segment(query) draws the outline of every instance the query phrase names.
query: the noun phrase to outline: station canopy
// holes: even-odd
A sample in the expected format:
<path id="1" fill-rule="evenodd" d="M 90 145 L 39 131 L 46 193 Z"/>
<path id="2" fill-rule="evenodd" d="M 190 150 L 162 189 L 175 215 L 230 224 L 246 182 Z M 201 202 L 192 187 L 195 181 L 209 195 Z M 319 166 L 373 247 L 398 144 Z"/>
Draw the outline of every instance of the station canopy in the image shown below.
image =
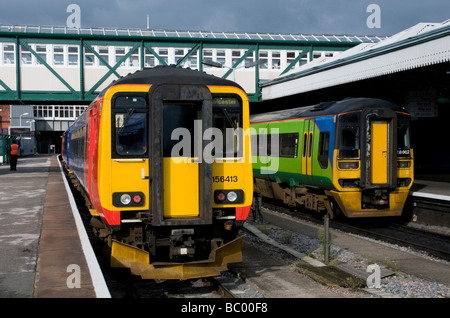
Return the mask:
<path id="1" fill-rule="evenodd" d="M 370 43 L 362 43 L 338 54 L 331 58 L 320 58 L 299 68 L 287 75 L 261 84 L 263 101 L 284 97 L 363 80 L 450 61 L 450 20 L 440 23 L 421 23 L 378 42 Z"/>

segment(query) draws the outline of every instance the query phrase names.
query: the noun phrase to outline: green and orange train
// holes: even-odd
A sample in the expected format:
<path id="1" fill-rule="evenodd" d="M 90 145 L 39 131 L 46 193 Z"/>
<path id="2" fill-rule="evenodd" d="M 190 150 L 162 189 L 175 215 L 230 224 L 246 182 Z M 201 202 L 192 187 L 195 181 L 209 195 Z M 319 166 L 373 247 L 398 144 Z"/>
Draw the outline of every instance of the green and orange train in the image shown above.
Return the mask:
<path id="1" fill-rule="evenodd" d="M 413 150 L 410 143 L 410 115 L 401 107 L 384 100 L 365 98 L 353 98 L 335 102 L 329 102 L 311 106 L 283 110 L 251 116 L 252 144 L 252 154 L 255 192 L 263 197 L 282 200 L 290 206 L 302 205 L 309 209 L 327 213 L 332 217 L 341 212 L 347 217 L 351 218 L 401 215 L 410 188 L 414 181 L 413 162 Z"/>

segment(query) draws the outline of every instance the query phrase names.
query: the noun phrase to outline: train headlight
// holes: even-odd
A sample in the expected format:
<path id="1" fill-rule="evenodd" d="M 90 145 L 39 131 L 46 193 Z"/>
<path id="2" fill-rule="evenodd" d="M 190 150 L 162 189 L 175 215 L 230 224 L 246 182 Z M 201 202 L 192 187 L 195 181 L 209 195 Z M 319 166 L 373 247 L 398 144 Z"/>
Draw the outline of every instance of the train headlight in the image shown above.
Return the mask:
<path id="1" fill-rule="evenodd" d="M 145 196 L 143 192 L 114 192 L 113 195 L 113 205 L 117 207 L 132 207 L 143 206 L 145 203 Z"/>
<path id="2" fill-rule="evenodd" d="M 235 204 L 244 202 L 244 191 L 239 189 L 234 189 L 232 190 L 215 190 L 214 193 L 214 203 L 219 204 Z"/>
<path id="3" fill-rule="evenodd" d="M 120 202 L 124 205 L 128 205 L 131 201 L 131 196 L 128 194 L 122 194 L 120 197 Z"/>
<path id="4" fill-rule="evenodd" d="M 338 162 L 338 168 L 341 169 L 345 170 L 354 169 L 358 169 L 359 167 L 359 162 Z"/>
<path id="5" fill-rule="evenodd" d="M 235 202 L 237 198 L 237 196 L 236 192 L 232 191 L 230 191 L 229 193 L 228 191 L 227 197 L 228 201 L 233 202 Z"/>
<path id="6" fill-rule="evenodd" d="M 400 168 L 410 168 L 411 166 L 411 161 L 398 161 L 397 163 L 397 167 Z"/>

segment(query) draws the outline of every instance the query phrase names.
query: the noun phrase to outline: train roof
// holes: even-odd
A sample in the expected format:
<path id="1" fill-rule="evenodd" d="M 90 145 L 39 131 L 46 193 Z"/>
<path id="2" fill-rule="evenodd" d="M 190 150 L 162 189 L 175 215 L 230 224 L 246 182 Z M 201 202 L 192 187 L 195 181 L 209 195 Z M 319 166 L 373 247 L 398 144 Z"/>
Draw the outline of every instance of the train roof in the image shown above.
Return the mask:
<path id="1" fill-rule="evenodd" d="M 324 102 L 316 105 L 299 107 L 265 113 L 255 114 L 250 116 L 250 122 L 253 123 L 267 122 L 281 120 L 292 119 L 306 117 L 311 117 L 331 115 L 337 115 L 342 113 L 361 110 L 368 107 L 377 107 L 388 108 L 397 111 L 405 111 L 403 108 L 388 101 L 379 99 L 369 98 L 349 98 L 341 101 Z"/>
<path id="2" fill-rule="evenodd" d="M 234 86 L 243 90 L 240 85 L 232 81 L 211 75 L 193 69 L 177 67 L 174 64 L 169 66 L 157 66 L 153 68 L 145 68 L 134 73 L 120 78 L 109 85 L 101 95 L 111 86 L 125 84 L 186 84 L 209 85 Z"/>

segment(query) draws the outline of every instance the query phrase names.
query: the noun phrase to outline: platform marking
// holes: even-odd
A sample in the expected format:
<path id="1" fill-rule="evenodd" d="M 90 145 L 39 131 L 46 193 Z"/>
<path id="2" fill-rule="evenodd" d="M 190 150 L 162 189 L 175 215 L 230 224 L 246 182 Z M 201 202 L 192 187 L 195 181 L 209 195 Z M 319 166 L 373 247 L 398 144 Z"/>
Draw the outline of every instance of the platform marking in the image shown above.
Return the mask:
<path id="1" fill-rule="evenodd" d="M 93 250 L 86 232 L 77 207 L 69 186 L 66 179 L 59 159 L 57 159 L 60 169 L 63 180 L 69 200 L 76 225 L 80 239 L 82 248 L 87 262 L 90 274 L 97 298 L 111 298 L 109 290 L 104 279 L 104 277 L 96 258 L 95 254 Z"/>
<path id="2" fill-rule="evenodd" d="M 450 201 L 450 196 L 445 195 L 441 195 L 429 193 L 421 192 L 410 192 L 410 194 L 411 196 L 428 198 L 442 200 L 446 201 Z"/>

